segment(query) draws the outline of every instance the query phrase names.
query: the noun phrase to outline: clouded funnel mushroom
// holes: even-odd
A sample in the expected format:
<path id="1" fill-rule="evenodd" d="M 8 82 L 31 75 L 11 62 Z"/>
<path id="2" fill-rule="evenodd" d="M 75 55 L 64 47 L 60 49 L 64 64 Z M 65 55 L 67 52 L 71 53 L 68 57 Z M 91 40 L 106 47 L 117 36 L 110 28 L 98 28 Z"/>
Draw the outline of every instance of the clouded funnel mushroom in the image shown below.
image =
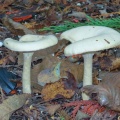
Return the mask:
<path id="1" fill-rule="evenodd" d="M 24 58 L 23 72 L 22 79 L 23 93 L 31 93 L 31 87 L 30 74 L 31 62 L 34 51 L 35 51 L 47 48 L 56 44 L 57 44 L 58 40 L 57 39 L 54 35 L 31 35 L 27 34 L 29 35 L 25 35 L 21 37 L 19 41 L 11 39 L 12 38 L 6 38 L 4 41 L 4 46 L 13 51 L 23 52 Z"/>
<path id="2" fill-rule="evenodd" d="M 107 49 L 120 45 L 120 33 L 111 28 L 100 26 L 84 26 L 80 27 L 74 28 L 73 29 L 66 31 L 61 34 L 60 39 L 64 39 L 63 38 L 73 43 L 69 45 L 65 48 L 64 52 L 66 56 L 70 56 L 78 54 L 83 54 L 84 62 L 84 69 L 83 82 L 83 86 L 90 85 L 92 84 L 92 58 L 94 54 L 95 51 L 98 51 Z M 84 94 L 82 94 L 84 100 L 90 99 Z"/>

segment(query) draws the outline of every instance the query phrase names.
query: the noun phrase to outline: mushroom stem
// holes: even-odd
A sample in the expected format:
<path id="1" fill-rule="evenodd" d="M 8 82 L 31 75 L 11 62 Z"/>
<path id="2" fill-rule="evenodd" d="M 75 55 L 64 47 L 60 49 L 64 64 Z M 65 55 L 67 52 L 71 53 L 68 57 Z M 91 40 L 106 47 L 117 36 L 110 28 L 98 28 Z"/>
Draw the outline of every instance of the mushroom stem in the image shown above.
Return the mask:
<path id="1" fill-rule="evenodd" d="M 27 93 L 31 94 L 31 81 L 30 76 L 31 78 L 30 74 L 31 66 L 32 57 L 34 53 L 35 52 L 32 52 L 28 53 L 23 53 L 24 61 L 23 68 L 22 81 L 23 93 Z"/>
<path id="2" fill-rule="evenodd" d="M 83 86 L 90 85 L 92 85 L 92 63 L 93 55 L 95 54 L 91 53 L 87 53 L 83 55 L 84 61 L 84 71 L 83 82 Z M 89 98 L 86 94 L 82 93 L 82 96 L 83 100 L 88 100 Z"/>

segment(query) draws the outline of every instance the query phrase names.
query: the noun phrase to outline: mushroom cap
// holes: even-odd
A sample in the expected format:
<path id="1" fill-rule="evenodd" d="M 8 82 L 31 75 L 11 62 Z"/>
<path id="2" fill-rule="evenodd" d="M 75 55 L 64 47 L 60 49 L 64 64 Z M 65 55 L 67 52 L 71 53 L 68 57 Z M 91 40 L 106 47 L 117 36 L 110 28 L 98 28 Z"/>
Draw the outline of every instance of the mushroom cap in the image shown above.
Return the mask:
<path id="1" fill-rule="evenodd" d="M 74 28 L 72 31 L 72 29 L 65 32 L 61 34 L 61 38 L 63 38 L 67 39 L 73 43 L 69 45 L 64 49 L 64 52 L 67 57 L 68 56 L 90 52 L 94 52 L 96 51 L 103 50 L 115 47 L 119 45 L 120 45 L 120 33 L 116 31 L 113 29 L 107 27 L 97 26 L 84 26 L 82 27 Z M 73 34 L 72 32 L 73 30 Z"/>
<path id="2" fill-rule="evenodd" d="M 16 51 L 22 52 L 35 51 L 42 49 L 44 49 L 54 45 L 57 44 L 58 40 L 56 36 L 52 35 L 23 35 L 25 36 L 21 37 L 19 41 L 9 38 L 6 38 L 4 41 L 4 46 L 11 50 Z"/>
<path id="3" fill-rule="evenodd" d="M 46 36 L 44 35 L 37 35 L 27 34 L 23 36 L 18 40 L 21 41 L 37 41 L 44 38 Z"/>
<path id="4" fill-rule="evenodd" d="M 111 28 L 103 26 L 80 26 L 82 27 L 77 27 L 66 31 L 61 34 L 60 39 L 64 39 L 68 40 L 73 43 L 74 42 L 79 41 L 77 40 L 82 40 L 92 37 L 100 35 L 104 33 L 104 34 L 119 33 L 117 31 Z"/>

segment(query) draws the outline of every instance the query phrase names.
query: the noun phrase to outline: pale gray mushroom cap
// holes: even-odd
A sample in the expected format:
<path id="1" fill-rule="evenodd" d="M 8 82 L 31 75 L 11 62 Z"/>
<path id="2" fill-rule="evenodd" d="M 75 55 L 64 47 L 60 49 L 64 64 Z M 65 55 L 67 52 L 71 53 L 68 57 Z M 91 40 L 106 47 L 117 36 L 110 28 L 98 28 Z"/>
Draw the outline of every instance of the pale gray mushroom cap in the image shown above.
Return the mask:
<path id="1" fill-rule="evenodd" d="M 119 45 L 120 45 L 120 33 L 116 31 L 113 29 L 107 27 L 99 26 L 85 26 L 81 27 L 78 27 L 67 31 L 62 33 L 61 35 L 61 39 L 65 38 L 66 39 L 72 42 L 73 43 L 69 45 L 65 48 L 64 52 L 66 56 L 70 56 L 72 55 L 85 53 L 89 52 L 93 52 L 107 49 L 115 47 Z"/>
<path id="2" fill-rule="evenodd" d="M 30 51 L 36 51 L 38 50 L 47 48 L 52 46 L 56 44 L 57 44 L 58 40 L 56 36 L 52 35 L 23 35 L 25 36 L 21 37 L 19 41 L 11 39 L 12 38 L 6 38 L 4 41 L 4 46 L 11 50 L 16 51 L 22 52 L 27 51 L 25 52 Z"/>
<path id="3" fill-rule="evenodd" d="M 98 36 L 102 34 L 112 34 L 110 33 L 115 34 L 119 34 L 117 31 L 111 28 L 102 26 L 83 26 L 81 27 L 77 27 L 66 31 L 61 34 L 60 39 L 64 39 L 68 40 L 73 43 L 74 42 L 81 40 L 82 40 L 96 36 Z"/>

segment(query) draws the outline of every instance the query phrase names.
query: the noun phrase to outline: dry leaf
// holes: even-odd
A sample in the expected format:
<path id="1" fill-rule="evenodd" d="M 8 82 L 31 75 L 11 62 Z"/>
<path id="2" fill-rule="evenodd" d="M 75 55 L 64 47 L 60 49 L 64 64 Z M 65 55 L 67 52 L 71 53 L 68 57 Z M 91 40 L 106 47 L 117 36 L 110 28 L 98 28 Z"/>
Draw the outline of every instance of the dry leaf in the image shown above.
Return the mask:
<path id="1" fill-rule="evenodd" d="M 67 114 L 67 112 L 65 110 L 61 109 L 57 112 L 61 115 L 59 116 L 61 116 L 66 120 L 71 120 L 71 118 L 69 114 Z"/>
<path id="2" fill-rule="evenodd" d="M 112 66 L 110 66 L 110 70 L 120 69 L 120 58 L 114 58 L 116 59 L 112 60 Z"/>
<path id="3" fill-rule="evenodd" d="M 33 31 L 28 29 L 23 25 L 20 23 L 14 21 L 6 16 L 2 19 L 3 24 L 13 33 L 13 34 L 18 35 L 33 34 L 37 34 Z"/>
<path id="4" fill-rule="evenodd" d="M 31 23 L 26 23 L 22 24 L 27 28 L 30 29 L 34 28 L 34 27 L 36 23 L 37 22 L 29 22 Z"/>
<path id="5" fill-rule="evenodd" d="M 16 1 L 14 0 L 5 0 L 0 6 L 1 9 L 0 10 L 1 11 L 3 12 L 5 8 L 6 8 L 14 2 Z"/>
<path id="6" fill-rule="evenodd" d="M 5 58 L 0 59 L 0 65 L 3 65 L 5 63 L 8 58 L 7 57 L 3 57 Z"/>
<path id="7" fill-rule="evenodd" d="M 41 87 L 38 83 L 32 82 L 31 81 L 32 91 L 34 93 L 40 93 L 42 89 L 42 85 Z"/>
<path id="8" fill-rule="evenodd" d="M 84 113 L 79 110 L 78 111 L 76 117 L 76 119 L 74 120 L 79 120 L 87 118 L 91 117 L 90 116 Z"/>
<path id="9" fill-rule="evenodd" d="M 94 65 L 98 65 L 102 70 L 106 70 L 111 71 L 115 70 L 120 69 L 120 58 L 118 58 L 111 56 L 106 55 L 104 56 L 99 57 L 95 60 Z"/>
<path id="10" fill-rule="evenodd" d="M 38 75 L 38 83 L 42 86 L 43 86 L 47 83 L 53 83 L 57 81 L 61 78 L 60 73 L 60 66 L 61 62 L 59 62 L 54 68 L 50 68 L 42 70 Z"/>
<path id="11" fill-rule="evenodd" d="M 108 72 L 103 75 L 102 73 L 103 76 L 103 79 L 101 83 L 98 84 L 100 85 L 89 85 L 85 86 L 80 90 L 85 93 L 91 98 L 93 98 L 92 95 L 96 93 L 96 97 L 95 97 L 98 102 L 103 106 L 106 106 L 112 110 L 119 111 L 120 113 L 120 72 Z"/>
<path id="12" fill-rule="evenodd" d="M 10 96 L 8 99 L 4 100 L 2 104 L 0 104 L 0 120 L 9 120 L 9 118 L 13 112 L 23 106 L 26 100 L 30 95 L 26 94 L 21 94 L 23 95 L 18 95 Z"/>
<path id="13" fill-rule="evenodd" d="M 44 100 L 50 100 L 56 98 L 70 98 L 74 95 L 76 87 L 76 82 L 74 77 L 71 73 L 67 72 L 68 76 L 68 80 L 67 78 L 62 78 L 58 81 L 54 83 L 50 83 L 45 85 L 42 90 L 41 93 L 43 97 Z"/>
<path id="14" fill-rule="evenodd" d="M 53 105 L 47 106 L 47 110 L 50 115 L 52 115 L 60 108 L 60 104 L 55 104 L 57 105 Z"/>
<path id="15" fill-rule="evenodd" d="M 74 64 L 76 63 L 71 63 L 65 60 L 61 60 L 54 56 L 48 55 L 50 56 L 47 56 L 44 60 L 43 58 L 43 62 L 38 65 L 35 66 L 32 70 L 32 77 L 31 75 L 32 79 L 32 80 L 36 80 L 37 78 L 36 74 L 37 76 L 40 72 L 41 71 L 45 69 L 52 68 L 58 63 L 61 62 L 60 71 L 60 76 L 62 77 L 66 76 L 66 72 L 64 71 L 68 71 L 73 74 L 75 78 L 77 81 L 78 82 L 82 81 L 83 75 L 83 67 L 82 63 L 81 65 Z"/>

